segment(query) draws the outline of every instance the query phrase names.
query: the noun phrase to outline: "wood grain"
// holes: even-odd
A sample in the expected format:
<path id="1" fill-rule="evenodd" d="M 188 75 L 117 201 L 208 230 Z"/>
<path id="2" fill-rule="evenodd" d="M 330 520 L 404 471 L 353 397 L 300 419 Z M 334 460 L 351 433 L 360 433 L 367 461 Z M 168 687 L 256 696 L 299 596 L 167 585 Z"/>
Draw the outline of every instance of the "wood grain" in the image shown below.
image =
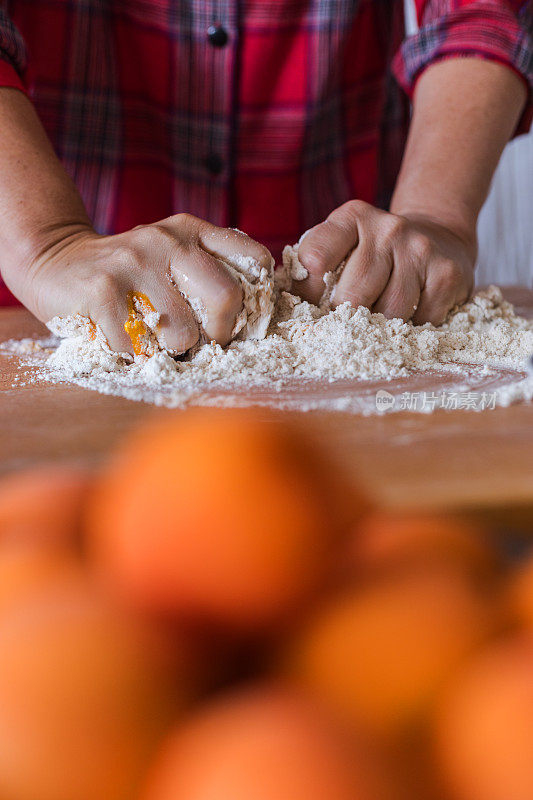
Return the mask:
<path id="1" fill-rule="evenodd" d="M 365 417 L 339 413 L 312 412 L 292 415 L 320 445 L 328 450 L 338 466 L 367 489 L 381 504 L 391 507 L 470 509 L 533 505 L 533 404 L 523 404 L 479 413 L 463 411 L 438 411 L 430 415 L 401 412 L 384 416 Z M 183 412 L 169 410 L 154 412 L 152 407 L 120 398 L 102 395 L 69 385 L 51 385 L 41 382 L 12 388 L 13 380 L 23 372 L 17 357 L 0 356 L 0 472 L 7 472 L 35 463 L 66 460 L 96 463 L 135 425 L 154 413 L 175 414 Z M 0 313 L 0 340 L 43 335 L 43 326 L 23 309 L 2 309 Z M 513 299 L 524 310 L 533 313 L 533 292 L 515 291 Z"/>

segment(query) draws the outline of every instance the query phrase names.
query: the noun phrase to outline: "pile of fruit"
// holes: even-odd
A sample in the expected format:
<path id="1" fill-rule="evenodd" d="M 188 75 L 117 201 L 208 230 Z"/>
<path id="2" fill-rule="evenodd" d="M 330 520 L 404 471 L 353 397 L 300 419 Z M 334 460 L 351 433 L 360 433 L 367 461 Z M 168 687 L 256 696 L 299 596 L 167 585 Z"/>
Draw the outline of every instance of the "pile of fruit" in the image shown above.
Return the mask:
<path id="1" fill-rule="evenodd" d="M 505 559 L 492 533 L 474 522 L 449 515 L 393 514 L 374 508 L 284 416 L 249 410 L 193 410 L 164 416 L 130 436 L 97 474 L 71 467 L 45 467 L 9 476 L 0 481 L 0 800 L 533 800 L 533 561 Z"/>

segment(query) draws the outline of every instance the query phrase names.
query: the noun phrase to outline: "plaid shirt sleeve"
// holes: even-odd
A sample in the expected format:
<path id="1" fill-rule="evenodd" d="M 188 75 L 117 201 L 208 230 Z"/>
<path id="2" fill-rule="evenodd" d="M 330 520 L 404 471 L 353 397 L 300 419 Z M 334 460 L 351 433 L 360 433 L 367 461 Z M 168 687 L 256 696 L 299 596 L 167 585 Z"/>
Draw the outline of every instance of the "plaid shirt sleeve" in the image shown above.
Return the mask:
<path id="1" fill-rule="evenodd" d="M 25 92 L 24 75 L 26 68 L 26 48 L 22 37 L 8 15 L 5 0 L 0 0 L 0 86 L 15 88 Z"/>
<path id="2" fill-rule="evenodd" d="M 419 28 L 416 34 L 406 39 L 394 60 L 393 67 L 396 78 L 407 93 L 412 96 L 417 79 L 428 66 L 440 60 L 461 57 L 475 57 L 496 61 L 509 67 L 523 79 L 528 89 L 528 102 L 516 133 L 528 132 L 533 116 L 533 0 L 438 0 L 416 0 Z"/>
<path id="3" fill-rule="evenodd" d="M 19 32 L 9 17 L 6 8 L 6 2 L 0 0 L 0 86 L 16 88 L 25 92 L 24 75 L 26 67 L 26 51 L 24 42 Z"/>

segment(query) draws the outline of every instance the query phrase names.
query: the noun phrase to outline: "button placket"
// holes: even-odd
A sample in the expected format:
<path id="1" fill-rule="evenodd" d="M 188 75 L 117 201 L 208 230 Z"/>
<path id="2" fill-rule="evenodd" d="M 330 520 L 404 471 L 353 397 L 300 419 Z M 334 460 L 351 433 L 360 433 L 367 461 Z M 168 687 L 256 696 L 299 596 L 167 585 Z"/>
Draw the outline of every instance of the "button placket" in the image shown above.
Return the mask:
<path id="1" fill-rule="evenodd" d="M 229 41 L 229 34 L 222 24 L 216 23 L 209 26 L 207 30 L 207 37 L 212 46 L 221 48 L 227 45 Z"/>
<path id="2" fill-rule="evenodd" d="M 213 10 L 215 13 L 214 20 L 207 29 L 207 38 L 212 47 L 220 49 L 224 48 L 230 42 L 230 37 L 227 29 L 219 20 L 218 12 L 221 10 L 217 1 Z M 215 151 L 211 151 L 207 155 L 204 162 L 207 170 L 214 177 L 221 175 L 224 171 L 225 163 L 223 157 Z"/>

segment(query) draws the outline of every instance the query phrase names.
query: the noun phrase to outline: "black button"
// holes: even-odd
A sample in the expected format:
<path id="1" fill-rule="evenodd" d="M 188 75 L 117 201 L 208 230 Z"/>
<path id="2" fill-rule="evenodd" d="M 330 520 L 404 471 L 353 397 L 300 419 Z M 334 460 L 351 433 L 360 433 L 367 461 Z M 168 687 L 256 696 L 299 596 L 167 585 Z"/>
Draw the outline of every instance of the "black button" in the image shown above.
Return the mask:
<path id="1" fill-rule="evenodd" d="M 212 153 L 207 156 L 205 163 L 208 170 L 211 174 L 215 175 L 219 175 L 223 171 L 224 167 L 224 163 L 222 159 L 217 153 Z"/>
<path id="2" fill-rule="evenodd" d="M 207 31 L 207 35 L 210 42 L 213 46 L 218 47 L 224 47 L 228 43 L 229 37 L 227 32 L 224 27 L 220 24 L 216 24 L 210 26 Z"/>

